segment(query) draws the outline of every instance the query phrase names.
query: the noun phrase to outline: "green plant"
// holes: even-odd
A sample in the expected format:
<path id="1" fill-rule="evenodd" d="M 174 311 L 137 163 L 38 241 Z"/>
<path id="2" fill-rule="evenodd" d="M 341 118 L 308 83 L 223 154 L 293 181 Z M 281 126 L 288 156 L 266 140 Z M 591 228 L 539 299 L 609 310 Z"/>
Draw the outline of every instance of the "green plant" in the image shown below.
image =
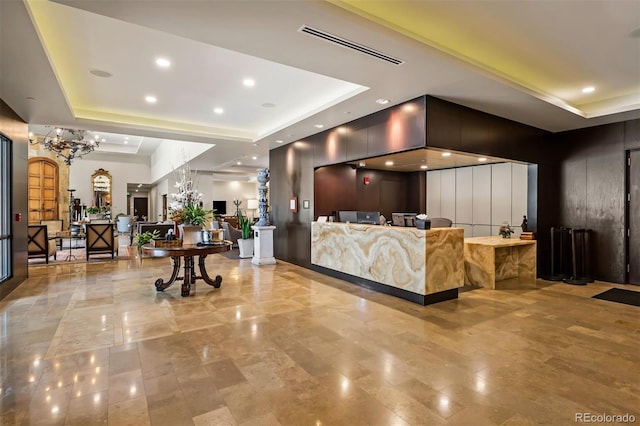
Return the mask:
<path id="1" fill-rule="evenodd" d="M 135 243 L 137 248 L 140 253 L 142 249 L 142 246 L 151 242 L 151 241 L 160 237 L 159 231 L 157 229 L 152 231 L 146 231 L 142 233 L 136 235 L 135 239 Z"/>
<path id="2" fill-rule="evenodd" d="M 213 211 L 211 210 L 207 210 L 197 205 L 189 205 L 181 209 L 180 213 L 181 223 L 199 226 L 203 226 L 207 218 Z"/>
<path id="3" fill-rule="evenodd" d="M 99 211 L 98 207 L 93 206 L 86 208 L 86 213 L 89 214 L 95 214 L 99 213 Z"/>
<path id="4" fill-rule="evenodd" d="M 249 218 L 245 216 L 238 210 L 238 225 L 242 235 L 242 239 L 251 239 L 253 232 L 251 226 L 252 226 L 252 222 Z"/>

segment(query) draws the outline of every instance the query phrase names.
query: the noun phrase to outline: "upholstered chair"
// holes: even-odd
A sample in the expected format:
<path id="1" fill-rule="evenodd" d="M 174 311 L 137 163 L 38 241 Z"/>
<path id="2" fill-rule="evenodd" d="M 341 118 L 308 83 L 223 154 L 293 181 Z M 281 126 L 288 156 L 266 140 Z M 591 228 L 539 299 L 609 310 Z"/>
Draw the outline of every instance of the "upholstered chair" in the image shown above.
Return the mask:
<path id="1" fill-rule="evenodd" d="M 49 239 L 47 231 L 47 225 L 28 225 L 28 258 L 37 258 L 44 257 L 47 264 L 49 263 L 49 257 L 53 255 L 56 260 L 56 242 L 55 238 Z"/>
<path id="2" fill-rule="evenodd" d="M 451 227 L 452 225 L 452 220 L 451 220 L 447 218 L 432 218 L 430 219 L 431 223 L 431 228 L 442 228 Z"/>
<path id="3" fill-rule="evenodd" d="M 49 239 L 55 239 L 57 245 L 61 250 L 62 246 L 62 238 L 58 235 L 63 229 L 63 220 L 59 219 L 54 220 L 41 220 L 40 225 L 47 225 L 47 231 Z"/>
<path id="4" fill-rule="evenodd" d="M 118 238 L 112 223 L 100 224 L 90 223 L 86 225 L 86 257 L 88 261 L 91 254 L 111 254 L 112 260 L 114 257 L 118 250 Z"/>
<path id="5" fill-rule="evenodd" d="M 224 231 L 224 239 L 232 242 L 234 247 L 238 247 L 238 240 L 242 235 L 242 231 L 232 226 L 228 222 L 224 221 L 219 223 Z"/>

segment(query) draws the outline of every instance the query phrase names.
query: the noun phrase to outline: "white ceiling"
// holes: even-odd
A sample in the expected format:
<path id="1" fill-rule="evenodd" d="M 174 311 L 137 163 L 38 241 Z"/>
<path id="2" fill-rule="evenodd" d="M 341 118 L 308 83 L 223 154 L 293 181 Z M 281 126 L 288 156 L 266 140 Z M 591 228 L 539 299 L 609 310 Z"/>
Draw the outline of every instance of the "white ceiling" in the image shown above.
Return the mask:
<path id="1" fill-rule="evenodd" d="M 224 1 L 154 0 L 66 1 L 12 0 L 0 2 L 0 97 L 30 124 L 67 126 L 109 134 L 116 151 L 126 136 L 140 138 L 141 147 L 167 140 L 200 142 L 216 146 L 193 161 L 194 167 L 221 172 L 243 172 L 268 165 L 268 149 L 302 138 L 319 131 L 332 127 L 426 93 L 553 132 L 640 117 L 640 2 L 636 1 L 475 1 L 332 1 L 290 1 L 260 0 Z M 403 60 L 399 67 L 298 32 L 302 24 L 314 27 Z M 154 64 L 158 56 L 171 60 L 171 68 L 161 69 Z M 594 85 L 594 94 L 581 94 L 581 87 Z M 253 77 L 256 86 L 247 89 L 241 82 Z M 112 77 L 96 77 L 91 70 L 107 71 Z M 158 97 L 154 105 L 143 101 L 148 94 Z M 390 99 L 388 106 L 375 103 L 378 97 Z M 223 115 L 212 112 L 215 106 L 225 109 Z M 140 148 L 143 155 L 153 148 Z"/>

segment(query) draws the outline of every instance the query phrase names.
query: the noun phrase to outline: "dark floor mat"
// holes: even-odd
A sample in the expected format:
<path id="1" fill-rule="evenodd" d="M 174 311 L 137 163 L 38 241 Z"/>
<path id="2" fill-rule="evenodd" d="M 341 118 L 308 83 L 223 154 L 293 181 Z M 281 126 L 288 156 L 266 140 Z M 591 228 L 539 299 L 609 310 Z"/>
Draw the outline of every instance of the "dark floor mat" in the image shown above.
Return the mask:
<path id="1" fill-rule="evenodd" d="M 623 289 L 613 288 L 593 296 L 593 298 L 631 305 L 636 306 L 640 306 L 640 292 L 632 291 Z"/>

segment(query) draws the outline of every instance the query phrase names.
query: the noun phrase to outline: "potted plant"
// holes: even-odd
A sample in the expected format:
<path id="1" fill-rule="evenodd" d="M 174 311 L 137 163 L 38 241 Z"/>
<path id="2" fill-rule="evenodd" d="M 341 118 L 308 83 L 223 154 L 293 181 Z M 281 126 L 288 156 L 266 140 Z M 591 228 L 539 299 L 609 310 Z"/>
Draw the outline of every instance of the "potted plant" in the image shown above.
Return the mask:
<path id="1" fill-rule="evenodd" d="M 241 237 L 243 238 L 238 239 L 238 245 L 240 253 L 239 256 L 241 258 L 248 258 L 253 257 L 254 245 L 252 225 L 252 221 L 247 217 L 243 215 L 241 211 L 238 211 L 238 225 L 241 232 Z"/>
<path id="2" fill-rule="evenodd" d="M 198 205 L 188 205 L 179 210 L 179 218 L 181 235 L 182 235 L 183 244 L 196 244 L 202 241 L 202 235 L 201 233 L 203 226 L 213 211 L 205 209 Z"/>
<path id="3" fill-rule="evenodd" d="M 97 219 L 101 218 L 99 212 L 100 214 L 100 209 L 96 206 L 86 207 L 86 213 L 90 220 L 91 219 Z"/>

